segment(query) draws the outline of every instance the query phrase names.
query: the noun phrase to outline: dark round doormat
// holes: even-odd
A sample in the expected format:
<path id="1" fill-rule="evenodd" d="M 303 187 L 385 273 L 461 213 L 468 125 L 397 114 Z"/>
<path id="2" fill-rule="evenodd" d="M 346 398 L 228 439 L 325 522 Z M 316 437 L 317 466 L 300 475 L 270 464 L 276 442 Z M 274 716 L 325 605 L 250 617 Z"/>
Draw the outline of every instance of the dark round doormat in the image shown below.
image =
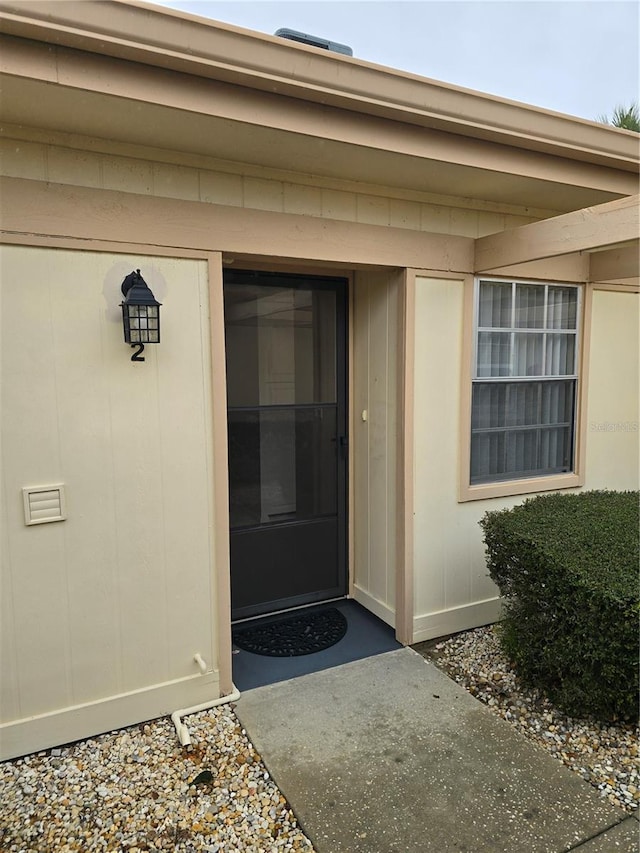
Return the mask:
<path id="1" fill-rule="evenodd" d="M 347 628 L 347 620 L 343 613 L 334 608 L 328 608 L 322 610 L 296 614 L 254 625 L 250 624 L 239 626 L 233 629 L 233 641 L 240 648 L 258 655 L 277 657 L 289 657 L 306 655 L 321 651 L 334 645 L 345 635 Z"/>

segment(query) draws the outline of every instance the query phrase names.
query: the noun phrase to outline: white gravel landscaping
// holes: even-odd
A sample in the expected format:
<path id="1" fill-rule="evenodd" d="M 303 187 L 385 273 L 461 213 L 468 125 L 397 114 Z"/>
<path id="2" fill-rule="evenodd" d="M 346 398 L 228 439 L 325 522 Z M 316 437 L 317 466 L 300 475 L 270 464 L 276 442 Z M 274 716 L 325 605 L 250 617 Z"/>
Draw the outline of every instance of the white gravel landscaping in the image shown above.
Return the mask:
<path id="1" fill-rule="evenodd" d="M 179 745 L 173 725 L 168 717 L 0 764 L 0 852 L 5 853 L 90 853 L 108 851 L 115 853 L 280 853 L 287 851 L 315 852 L 228 704 L 186 718 L 195 748 L 190 753 Z M 416 648 L 502 718 L 595 786 L 603 797 L 632 813 L 640 801 L 638 729 L 628 725 L 602 725 L 565 716 L 536 692 L 522 687 L 501 650 L 491 626 L 461 633 L 442 641 L 419 644 Z"/>
<path id="2" fill-rule="evenodd" d="M 524 736 L 538 744 L 597 788 L 601 795 L 632 814 L 640 803 L 640 764 L 638 756 L 638 727 L 624 724 L 604 725 L 593 721 L 572 718 L 562 713 L 537 691 L 526 688 L 522 685 L 504 654 L 492 625 L 458 634 L 439 642 L 429 642 L 416 645 L 416 650 L 430 659 L 446 673 L 494 712 L 517 728 Z"/>
<path id="3" fill-rule="evenodd" d="M 225 705 L 186 718 L 195 747 L 190 753 L 180 746 L 169 717 L 0 764 L 1 813 L 0 822 L 0 850 L 4 853 L 58 853 L 112 851 L 119 853 L 219 853 L 283 853 L 287 851 L 313 852 L 313 847 L 300 829 L 289 806 L 272 780 L 230 707 Z"/>

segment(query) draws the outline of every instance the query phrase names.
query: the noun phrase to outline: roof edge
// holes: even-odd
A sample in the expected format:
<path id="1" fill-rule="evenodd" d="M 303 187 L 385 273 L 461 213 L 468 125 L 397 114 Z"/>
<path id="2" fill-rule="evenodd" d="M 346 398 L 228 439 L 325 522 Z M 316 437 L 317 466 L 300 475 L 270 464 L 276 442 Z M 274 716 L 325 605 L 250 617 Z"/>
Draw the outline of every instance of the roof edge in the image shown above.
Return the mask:
<path id="1" fill-rule="evenodd" d="M 640 163 L 640 140 L 636 134 L 598 123 L 460 87 L 342 55 L 137 0 L 64 0 L 54 3 L 44 0 L 0 0 L 0 31 L 23 38 L 79 49 L 322 104 L 567 158 L 634 172 Z"/>

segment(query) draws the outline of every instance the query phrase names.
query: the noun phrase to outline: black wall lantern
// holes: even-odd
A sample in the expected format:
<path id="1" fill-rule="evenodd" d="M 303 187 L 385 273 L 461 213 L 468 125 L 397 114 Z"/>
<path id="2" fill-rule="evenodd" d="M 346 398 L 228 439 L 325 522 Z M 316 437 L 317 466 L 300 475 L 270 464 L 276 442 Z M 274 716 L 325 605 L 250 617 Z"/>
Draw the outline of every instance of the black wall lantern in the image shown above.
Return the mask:
<path id="1" fill-rule="evenodd" d="M 144 350 L 144 344 L 160 343 L 160 324 L 159 309 L 161 304 L 156 299 L 141 275 L 139 269 L 125 277 L 121 289 L 125 300 L 121 303 L 123 315 L 124 341 L 137 349 L 130 359 L 133 361 L 145 361 L 141 354 Z"/>

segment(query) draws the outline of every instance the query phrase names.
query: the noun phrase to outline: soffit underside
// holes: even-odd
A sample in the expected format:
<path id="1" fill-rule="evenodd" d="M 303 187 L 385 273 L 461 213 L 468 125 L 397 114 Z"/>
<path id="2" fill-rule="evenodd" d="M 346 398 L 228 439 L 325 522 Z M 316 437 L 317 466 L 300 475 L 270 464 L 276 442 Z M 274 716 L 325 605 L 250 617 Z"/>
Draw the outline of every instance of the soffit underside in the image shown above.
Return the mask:
<path id="1" fill-rule="evenodd" d="M 331 104 L 367 116 L 385 116 L 401 123 L 452 131 L 454 135 L 490 140 L 525 149 L 574 159 L 637 172 L 637 147 L 634 134 L 610 129 L 600 124 L 558 114 L 367 62 L 176 11 L 123 0 L 98 3 L 15 2 L 0 2 L 0 29 L 33 46 L 39 43 L 41 54 L 35 65 L 56 65 L 62 54 L 82 54 L 83 75 L 86 80 L 91 56 L 102 62 L 109 57 L 138 65 L 133 77 L 138 78 L 143 67 L 183 72 L 195 79 L 226 81 L 263 94 L 277 94 L 303 100 L 307 109 Z M 54 67 L 52 79 L 60 80 Z"/>
<path id="2" fill-rule="evenodd" d="M 34 115 L 40 129 L 199 155 L 245 164 L 327 178 L 490 202 L 565 212 L 619 198 L 618 193 L 452 163 L 302 134 L 159 105 L 35 80 L 2 75 L 2 121 L 19 126 L 34 127 Z"/>

